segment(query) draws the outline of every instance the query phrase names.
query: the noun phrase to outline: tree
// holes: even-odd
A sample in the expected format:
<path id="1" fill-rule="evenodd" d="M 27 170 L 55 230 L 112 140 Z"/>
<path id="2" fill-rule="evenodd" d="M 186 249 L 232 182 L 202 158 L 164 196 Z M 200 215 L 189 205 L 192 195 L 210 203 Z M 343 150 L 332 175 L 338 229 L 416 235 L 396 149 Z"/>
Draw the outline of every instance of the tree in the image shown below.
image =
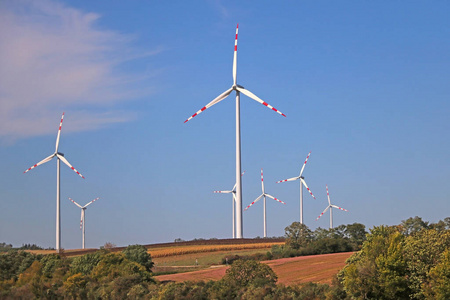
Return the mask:
<path id="1" fill-rule="evenodd" d="M 432 229 L 423 230 L 406 238 L 404 256 L 407 262 L 409 277 L 408 275 L 409 286 L 412 292 L 412 298 L 417 299 L 425 299 L 423 288 L 427 283 L 429 279 L 428 275 L 431 269 L 435 267 L 440 261 L 445 250 L 450 249 L 450 230 L 440 231 Z"/>
<path id="2" fill-rule="evenodd" d="M 421 217 L 415 216 L 416 217 L 411 217 L 406 220 L 402 220 L 401 225 L 403 233 L 408 236 L 409 235 L 416 233 L 422 230 L 428 228 L 428 222 L 423 221 Z"/>
<path id="3" fill-rule="evenodd" d="M 443 254 L 440 262 L 434 267 L 430 270 L 429 275 L 430 279 L 428 284 L 424 284 L 424 294 L 427 299 L 439 299 L 441 300 L 450 299 L 450 250 L 447 249 Z"/>
<path id="4" fill-rule="evenodd" d="M 360 252 L 350 258 L 347 265 L 343 271 L 344 276 L 343 281 L 345 291 L 354 298 L 359 299 L 409 299 L 409 290 L 407 278 L 407 264 L 403 256 L 403 246 L 405 237 L 395 227 L 379 226 L 373 228 L 367 238 Z"/>
<path id="5" fill-rule="evenodd" d="M 350 239 L 350 242 L 355 245 L 355 246 L 360 247 L 366 239 L 366 235 L 367 233 L 365 229 L 365 225 L 364 225 L 360 223 L 354 223 L 352 224 L 348 224 L 346 227 L 345 232 L 345 236 Z"/>
<path id="6" fill-rule="evenodd" d="M 141 245 L 131 245 L 126 248 L 126 249 L 122 251 L 125 254 L 126 258 L 130 260 L 138 263 L 145 267 L 147 271 L 151 272 L 151 268 L 153 267 L 154 263 L 152 262 L 151 255 L 147 252 L 147 248 Z"/>
<path id="7" fill-rule="evenodd" d="M 72 274 L 76 274 L 80 273 L 84 275 L 89 275 L 91 272 L 97 265 L 101 260 L 103 255 L 107 253 L 105 253 L 100 251 L 96 251 L 98 252 L 86 254 L 81 256 L 75 257 L 72 261 L 70 268 L 70 273 Z"/>
<path id="8" fill-rule="evenodd" d="M 301 222 L 293 222 L 291 225 L 285 228 L 285 237 L 287 238 L 286 243 L 288 246 L 294 249 L 299 249 L 300 247 L 304 247 L 308 245 L 312 240 L 313 238 L 312 231 L 304 224 L 299 223 Z"/>
<path id="9" fill-rule="evenodd" d="M 236 287 L 245 287 L 251 285 L 257 287 L 268 285 L 275 285 L 277 278 L 275 273 L 268 265 L 252 260 L 236 260 L 226 272 L 226 273 L 222 280 L 229 286 Z"/>

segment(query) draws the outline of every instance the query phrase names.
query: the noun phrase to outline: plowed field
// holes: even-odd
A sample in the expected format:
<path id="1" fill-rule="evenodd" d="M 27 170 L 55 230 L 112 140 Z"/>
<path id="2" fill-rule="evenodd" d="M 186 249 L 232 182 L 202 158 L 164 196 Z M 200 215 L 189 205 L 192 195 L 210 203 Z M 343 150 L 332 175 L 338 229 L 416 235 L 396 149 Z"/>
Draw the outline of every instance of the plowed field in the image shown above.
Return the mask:
<path id="1" fill-rule="evenodd" d="M 278 283 L 289 285 L 308 282 L 325 283 L 331 283 L 333 276 L 344 267 L 346 259 L 351 256 L 354 252 L 348 252 L 344 253 L 327 254 L 321 255 L 305 256 L 267 261 L 262 262 L 269 265 L 278 276 Z M 227 266 L 219 266 L 207 269 L 184 273 L 166 275 L 162 275 L 155 277 L 160 281 L 173 281 L 177 282 L 188 281 L 198 281 L 219 280 L 224 276 Z"/>

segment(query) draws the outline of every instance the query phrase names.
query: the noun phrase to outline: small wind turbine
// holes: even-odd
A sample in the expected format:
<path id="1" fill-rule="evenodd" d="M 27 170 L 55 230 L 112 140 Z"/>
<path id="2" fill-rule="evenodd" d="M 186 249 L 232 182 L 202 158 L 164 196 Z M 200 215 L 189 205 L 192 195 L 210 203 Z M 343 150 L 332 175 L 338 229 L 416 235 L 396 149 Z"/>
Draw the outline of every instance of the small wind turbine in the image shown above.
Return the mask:
<path id="1" fill-rule="evenodd" d="M 57 158 L 57 184 L 56 191 L 57 189 L 56 202 L 56 252 L 59 253 L 61 246 L 61 234 L 60 227 L 61 229 L 60 210 L 60 160 L 64 163 L 81 177 L 84 179 L 84 176 L 77 171 L 67 160 L 64 156 L 64 154 L 58 151 L 59 142 L 64 115 L 64 111 L 61 118 L 61 119 L 56 141 L 56 145 L 54 153 L 31 167 L 23 172 L 25 173 L 40 165 L 50 161 L 55 157 Z"/>
<path id="2" fill-rule="evenodd" d="M 79 205 L 79 204 L 69 197 L 69 200 L 72 202 L 81 209 L 81 217 L 80 226 L 80 230 L 82 230 L 82 249 L 85 249 L 85 210 L 87 209 L 87 205 L 88 206 L 100 198 L 97 198 L 91 201 L 85 205 L 83 206 Z"/>
<path id="3" fill-rule="evenodd" d="M 266 196 L 275 200 L 283 204 L 287 204 L 286 203 L 266 193 L 265 192 L 263 178 L 263 169 L 261 169 L 261 178 L 262 190 L 262 194 L 254 200 L 251 204 L 247 206 L 244 210 L 245 211 L 260 199 L 263 197 L 264 197 L 264 208 L 263 212 L 264 218 L 264 237 L 267 237 L 267 232 L 266 213 Z"/>
<path id="4" fill-rule="evenodd" d="M 237 183 L 236 183 L 233 188 L 232 190 L 216 191 L 213 192 L 216 193 L 232 193 L 233 198 L 232 199 L 232 221 L 232 226 L 233 234 L 232 232 L 233 240 L 236 236 L 235 221 L 235 213 L 236 195 L 236 187 Z M 242 176 L 244 175 L 245 171 L 240 175 Z"/>
<path id="5" fill-rule="evenodd" d="M 276 182 L 279 183 L 289 181 L 300 180 L 300 223 L 303 224 L 303 184 L 305 187 L 314 199 L 316 199 L 314 195 L 313 195 L 311 191 L 308 187 L 302 175 L 306 164 L 311 153 L 311 151 L 310 151 L 304 163 L 300 172 L 299 176 L 283 180 Z"/>
<path id="6" fill-rule="evenodd" d="M 334 228 L 333 227 L 333 223 L 332 210 L 333 207 L 341 210 L 349 212 L 345 209 L 332 204 L 331 204 L 328 190 L 328 186 L 326 185 L 327 194 L 328 200 L 329 205 L 326 208 L 317 218 L 316 221 L 329 209 L 330 209 L 330 229 Z"/>
<path id="7" fill-rule="evenodd" d="M 242 184 L 240 176 L 241 172 L 241 149 L 240 126 L 240 93 L 241 93 L 262 104 L 285 117 L 285 115 L 264 101 L 259 98 L 251 92 L 245 89 L 244 87 L 237 84 L 237 50 L 238 28 L 237 24 L 234 50 L 233 67 L 232 71 L 233 79 L 233 86 L 220 95 L 198 111 L 186 120 L 185 123 L 205 110 L 223 100 L 234 91 L 236 92 L 236 174 L 236 210 L 237 214 L 236 219 L 236 225 L 237 229 L 236 234 L 236 238 L 243 238 L 242 206 Z"/>

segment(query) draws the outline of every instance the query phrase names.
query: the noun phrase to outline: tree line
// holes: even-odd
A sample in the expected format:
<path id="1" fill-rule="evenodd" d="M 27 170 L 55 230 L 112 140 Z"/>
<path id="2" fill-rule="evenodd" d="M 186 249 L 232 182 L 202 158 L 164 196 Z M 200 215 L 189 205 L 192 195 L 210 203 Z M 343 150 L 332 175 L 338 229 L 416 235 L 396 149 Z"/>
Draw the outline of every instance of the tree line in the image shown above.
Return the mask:
<path id="1" fill-rule="evenodd" d="M 250 258 L 233 260 L 223 279 L 217 281 L 199 282 L 165 283 L 156 281 L 152 272 L 153 263 L 146 247 L 138 245 L 127 246 L 122 252 L 114 253 L 106 249 L 74 258 L 68 258 L 63 255 L 35 255 L 22 251 L 10 251 L 0 256 L 0 299 L 7 299 L 210 299 L 450 299 L 450 217 L 436 223 L 425 222 L 420 217 L 410 218 L 395 226 L 375 226 L 366 233 L 364 225 L 357 223 L 339 226 L 333 229 L 317 229 L 313 231 L 303 224 L 295 222 L 285 228 L 286 245 L 282 247 L 274 247 L 269 255 L 281 257 L 343 251 L 356 251 L 347 261 L 345 266 L 335 277 L 332 284 L 307 283 L 302 285 L 286 286 L 277 283 L 277 276 L 270 267 Z"/>

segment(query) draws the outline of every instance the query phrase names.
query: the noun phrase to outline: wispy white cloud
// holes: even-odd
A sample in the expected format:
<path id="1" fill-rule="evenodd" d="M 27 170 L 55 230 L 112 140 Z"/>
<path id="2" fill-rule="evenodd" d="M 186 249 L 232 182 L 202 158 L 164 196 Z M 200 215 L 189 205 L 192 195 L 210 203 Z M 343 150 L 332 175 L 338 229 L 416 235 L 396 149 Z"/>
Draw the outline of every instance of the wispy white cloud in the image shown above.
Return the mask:
<path id="1" fill-rule="evenodd" d="M 54 132 L 54 119 L 64 110 L 77 114 L 84 120 L 72 130 L 85 130 L 99 128 L 111 123 L 130 121 L 136 114 L 132 111 L 124 111 L 115 107 L 125 101 L 135 100 L 151 93 L 152 89 L 148 85 L 148 75 L 140 73 L 125 73 L 119 69 L 123 63 L 157 54 L 159 50 L 144 53 L 131 48 L 132 36 L 97 28 L 96 23 L 100 18 L 98 14 L 81 11 L 53 1 L 5 0 L 0 3 L 0 139 L 15 139 Z M 89 128 L 82 124 L 90 124 Z M 53 122 L 46 122 L 50 118 Z"/>

